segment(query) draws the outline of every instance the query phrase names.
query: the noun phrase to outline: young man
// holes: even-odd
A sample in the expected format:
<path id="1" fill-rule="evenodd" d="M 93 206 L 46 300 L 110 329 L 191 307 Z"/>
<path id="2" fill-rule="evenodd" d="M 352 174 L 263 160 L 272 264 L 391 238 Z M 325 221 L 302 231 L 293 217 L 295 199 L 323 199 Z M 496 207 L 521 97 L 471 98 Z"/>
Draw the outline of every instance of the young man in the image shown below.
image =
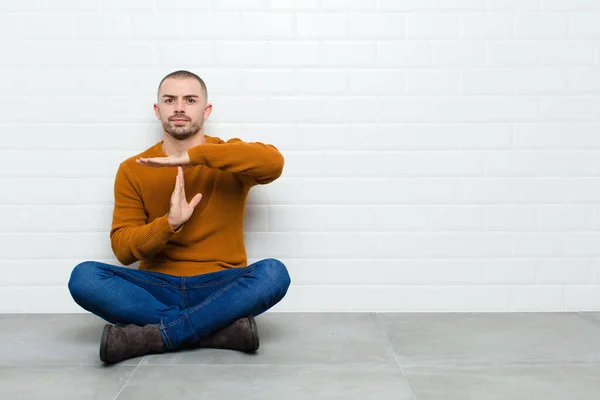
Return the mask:
<path id="1" fill-rule="evenodd" d="M 268 258 L 248 266 L 243 237 L 243 223 L 246 199 L 251 186 L 271 183 L 282 174 L 284 158 L 274 145 L 232 139 L 227 141 L 204 134 L 204 122 L 211 113 L 212 105 L 208 103 L 206 86 L 202 79 L 189 71 L 176 71 L 163 78 L 158 88 L 158 103 L 153 107 L 163 126 L 162 140 L 143 152 L 120 163 L 115 180 L 115 201 L 112 227 L 110 234 L 112 248 L 118 260 L 126 266 L 140 259 L 139 269 L 127 268 L 91 261 L 82 262 L 74 268 L 69 283 L 70 294 L 81 307 L 116 325 L 106 324 L 102 334 L 99 356 L 103 362 L 114 363 L 133 357 L 185 348 L 208 347 L 254 352 L 259 345 L 255 316 L 271 308 L 283 298 L 291 282 L 287 269 L 279 260 Z"/>

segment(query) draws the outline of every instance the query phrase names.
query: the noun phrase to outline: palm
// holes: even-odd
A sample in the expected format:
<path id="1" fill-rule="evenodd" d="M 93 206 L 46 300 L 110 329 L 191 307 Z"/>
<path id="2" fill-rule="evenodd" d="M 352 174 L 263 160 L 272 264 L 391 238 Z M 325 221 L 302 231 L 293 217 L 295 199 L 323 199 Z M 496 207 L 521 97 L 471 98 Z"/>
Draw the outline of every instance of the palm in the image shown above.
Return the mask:
<path id="1" fill-rule="evenodd" d="M 190 159 L 187 150 L 165 157 L 141 158 L 136 160 L 139 164 L 156 167 L 175 166 L 185 166 L 190 164 Z"/>
<path id="2" fill-rule="evenodd" d="M 178 167 L 178 173 L 177 175 L 175 189 L 172 194 L 169 215 L 169 221 L 174 225 L 179 225 L 187 221 L 191 216 L 195 207 L 200 201 L 202 197 L 201 193 L 196 194 L 192 200 L 188 203 L 186 197 L 183 171 L 182 167 Z"/>

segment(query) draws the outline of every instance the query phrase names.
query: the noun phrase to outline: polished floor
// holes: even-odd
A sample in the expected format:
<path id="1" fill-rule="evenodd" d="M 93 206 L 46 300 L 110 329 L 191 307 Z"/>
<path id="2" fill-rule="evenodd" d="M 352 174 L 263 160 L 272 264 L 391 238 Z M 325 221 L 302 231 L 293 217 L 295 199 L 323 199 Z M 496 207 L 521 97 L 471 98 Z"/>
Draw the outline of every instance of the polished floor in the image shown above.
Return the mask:
<path id="1" fill-rule="evenodd" d="M 507 314 L 433 313 L 284 313 L 268 312 L 256 318 L 260 335 L 260 348 L 255 355 L 231 350 L 197 349 L 135 358 L 110 366 L 102 365 L 98 357 L 99 342 L 104 321 L 90 314 L 0 314 L 0 399 L 236 399 L 311 399 L 416 399 L 420 400 L 489 399 L 600 399 L 600 313 L 513 313 Z"/>

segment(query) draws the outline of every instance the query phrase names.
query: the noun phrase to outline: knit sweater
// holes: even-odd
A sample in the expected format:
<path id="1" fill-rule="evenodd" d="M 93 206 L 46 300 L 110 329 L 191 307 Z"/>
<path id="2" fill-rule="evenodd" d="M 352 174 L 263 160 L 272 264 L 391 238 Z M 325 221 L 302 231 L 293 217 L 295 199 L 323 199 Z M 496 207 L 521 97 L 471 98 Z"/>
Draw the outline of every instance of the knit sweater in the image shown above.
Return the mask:
<path id="1" fill-rule="evenodd" d="M 168 221 L 171 196 L 175 186 L 177 167 L 155 167 L 139 164 L 134 160 L 144 157 L 167 157 L 162 148 L 162 141 L 121 163 L 116 174 L 114 189 L 114 207 L 112 227 L 110 232 L 111 246 L 116 257 L 124 266 L 140 260 L 139 269 L 179 276 L 190 276 L 248 266 L 243 236 L 243 225 L 246 201 L 249 190 L 254 185 L 271 183 L 283 173 L 284 158 L 275 146 L 258 142 L 245 142 L 237 137 L 224 142 L 221 138 L 205 135 L 205 144 L 189 147 L 190 167 L 184 169 L 185 194 L 188 202 L 198 193 L 203 194 L 200 203 L 196 206 L 190 219 L 174 231 Z"/>

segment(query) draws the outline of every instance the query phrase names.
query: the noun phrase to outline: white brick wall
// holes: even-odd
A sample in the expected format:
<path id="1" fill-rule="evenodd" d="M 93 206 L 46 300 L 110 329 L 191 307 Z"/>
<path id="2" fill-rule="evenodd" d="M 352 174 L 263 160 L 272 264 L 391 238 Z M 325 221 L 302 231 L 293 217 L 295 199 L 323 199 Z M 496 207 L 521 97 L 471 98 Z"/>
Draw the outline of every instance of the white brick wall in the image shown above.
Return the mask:
<path id="1" fill-rule="evenodd" d="M 274 143 L 286 156 L 284 175 L 273 184 L 251 190 L 245 225 L 249 262 L 275 256 L 287 264 L 293 280 L 288 296 L 274 309 L 282 311 L 557 311 L 600 310 L 600 1 L 594 0 L 180 0 L 79 2 L 74 0 L 21 2 L 0 0 L 0 136 L 0 271 L 0 312 L 82 312 L 71 299 L 66 285 L 73 266 L 89 259 L 118 264 L 111 251 L 108 235 L 112 216 L 114 175 L 119 162 L 160 140 L 160 129 L 151 109 L 160 78 L 176 69 L 189 69 L 206 79 L 214 112 L 207 126 L 208 134 Z"/>

